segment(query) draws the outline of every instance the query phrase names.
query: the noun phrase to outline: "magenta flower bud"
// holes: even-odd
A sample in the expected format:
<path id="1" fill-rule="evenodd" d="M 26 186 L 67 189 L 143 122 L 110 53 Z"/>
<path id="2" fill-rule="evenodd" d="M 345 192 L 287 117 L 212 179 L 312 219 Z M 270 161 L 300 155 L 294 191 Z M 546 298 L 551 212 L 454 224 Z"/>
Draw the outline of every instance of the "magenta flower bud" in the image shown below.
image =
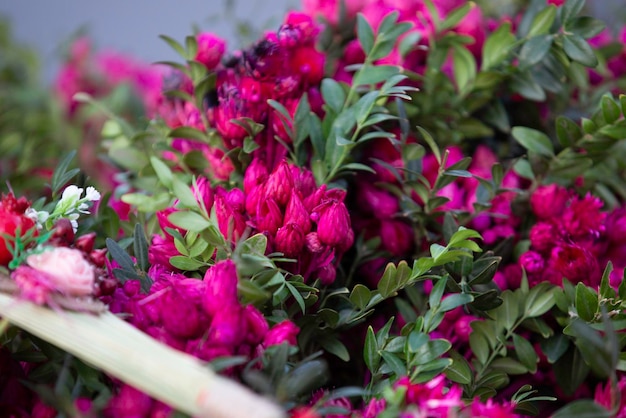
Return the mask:
<path id="1" fill-rule="evenodd" d="M 393 255 L 397 257 L 406 255 L 413 245 L 413 230 L 409 225 L 399 220 L 389 219 L 381 221 L 380 237 L 381 236 L 383 247 Z"/>
<path id="2" fill-rule="evenodd" d="M 55 418 L 59 415 L 57 411 L 54 407 L 44 404 L 41 400 L 37 399 L 35 404 L 32 409 L 30 417 L 33 418 Z"/>
<path id="3" fill-rule="evenodd" d="M 269 326 L 263 314 L 256 308 L 252 305 L 246 305 L 243 309 L 243 315 L 247 325 L 247 329 L 246 342 L 255 345 L 261 342 L 269 329 Z"/>
<path id="4" fill-rule="evenodd" d="M 243 313 L 243 309 L 238 305 L 227 306 L 214 313 L 211 323 L 207 338 L 207 342 L 212 345 L 231 347 L 235 347 L 242 343 L 247 333 L 247 325 Z"/>
<path id="5" fill-rule="evenodd" d="M 206 66 L 208 70 L 212 70 L 219 64 L 226 47 L 226 44 L 224 40 L 211 33 L 203 32 L 196 35 L 196 38 L 198 47 L 195 60 L 200 62 Z"/>
<path id="6" fill-rule="evenodd" d="M 231 206 L 227 202 L 225 197 L 219 196 L 215 196 L 215 206 L 219 229 L 226 239 L 236 243 L 243 234 L 246 228 L 246 221 L 243 214 L 237 211 Z"/>
<path id="7" fill-rule="evenodd" d="M 582 282 L 589 286 L 595 287 L 599 285 L 601 276 L 598 264 L 597 258 L 584 248 L 574 244 L 562 244 L 552 249 L 550 261 L 552 267 L 561 275 L 565 277 L 574 283 Z"/>
<path id="8" fill-rule="evenodd" d="M 528 273 L 533 274 L 541 273 L 545 267 L 545 262 L 541 254 L 537 253 L 533 251 L 527 251 L 519 257 L 519 262 L 520 264 Z"/>
<path id="9" fill-rule="evenodd" d="M 324 206 L 320 211 L 320 215 L 317 227 L 317 231 L 320 242 L 333 247 L 338 247 L 345 244 L 351 230 L 350 225 L 350 219 L 349 214 L 345 206 L 342 202 L 334 201 L 322 205 Z"/>
<path id="10" fill-rule="evenodd" d="M 369 212 L 379 219 L 391 218 L 399 209 L 398 199 L 390 193 L 373 185 L 366 181 L 358 182 L 358 202 L 361 208 Z"/>
<path id="11" fill-rule="evenodd" d="M 293 346 L 297 345 L 296 338 L 300 330 L 294 323 L 289 320 L 285 320 L 273 326 L 267 333 L 263 341 L 263 346 L 268 347 L 274 345 L 279 345 L 283 343 L 286 343 Z"/>
<path id="12" fill-rule="evenodd" d="M 330 263 L 319 268 L 316 272 L 317 277 L 322 285 L 326 286 L 330 285 L 335 281 L 336 277 L 336 268 Z"/>
<path id="13" fill-rule="evenodd" d="M 294 189 L 300 192 L 300 196 L 308 196 L 313 193 L 314 193 L 317 187 L 313 173 L 309 170 L 305 168 L 299 167 L 295 165 L 291 165 L 290 167 L 292 175 L 294 182 Z"/>
<path id="14" fill-rule="evenodd" d="M 186 231 L 176 226 L 170 222 L 168 218 L 170 214 L 179 211 L 173 207 L 169 207 L 165 209 L 157 212 L 156 213 L 158 222 L 161 229 L 167 236 L 171 236 L 167 231 L 167 229 L 173 229 L 177 230 L 184 236 Z"/>
<path id="15" fill-rule="evenodd" d="M 217 263 L 208 269 L 204 277 L 204 281 L 206 287 L 203 300 L 203 308 L 208 314 L 213 315 L 217 312 L 224 309 L 228 309 L 232 306 L 239 306 L 237 295 L 237 290 L 238 278 L 235 263 L 229 259 Z"/>
<path id="16" fill-rule="evenodd" d="M 293 179 L 290 168 L 286 161 L 282 161 L 274 171 L 269 176 L 265 185 L 265 192 L 268 199 L 274 199 L 280 206 L 284 207 L 288 202 L 293 190 Z"/>
<path id="17" fill-rule="evenodd" d="M 92 232 L 81 236 L 77 238 L 74 243 L 74 247 L 82 252 L 87 256 L 93 250 L 96 236 L 96 232 Z"/>
<path id="18" fill-rule="evenodd" d="M 290 223 L 294 223 L 298 225 L 303 233 L 306 234 L 310 231 L 311 227 L 310 216 L 305 207 L 298 193 L 292 193 L 291 197 L 287 205 L 285 212 L 284 220 L 284 224 Z"/>
<path id="19" fill-rule="evenodd" d="M 469 337 L 472 332 L 471 323 L 477 320 L 477 318 L 471 315 L 463 315 L 462 317 L 454 321 L 454 334 L 461 342 L 466 343 L 469 341 Z"/>
<path id="20" fill-rule="evenodd" d="M 94 264 L 94 266 L 101 268 L 105 266 L 106 260 L 107 249 L 105 248 L 101 248 L 103 249 L 96 249 L 90 252 L 88 257 L 90 261 Z"/>
<path id="21" fill-rule="evenodd" d="M 307 212 L 311 213 L 318 206 L 319 206 L 322 200 L 326 193 L 326 185 L 324 184 L 319 188 L 309 195 L 304 198 L 303 203 Z"/>
<path id="22" fill-rule="evenodd" d="M 148 250 L 148 258 L 151 265 L 160 265 L 165 266 L 171 269 L 173 268 L 169 261 L 171 257 L 180 255 L 179 251 L 176 248 L 173 239 L 168 239 L 158 235 L 154 235 L 150 246 Z"/>
<path id="23" fill-rule="evenodd" d="M 128 385 L 123 384 L 118 393 L 110 399 L 105 411 L 105 415 L 109 417 L 120 417 L 124 416 L 133 417 L 141 417 L 148 416 L 153 402 L 151 398 L 146 394 Z"/>
<path id="24" fill-rule="evenodd" d="M 305 236 L 305 244 L 308 251 L 314 254 L 321 252 L 327 248 L 324 244 L 322 244 L 320 240 L 317 232 L 311 232 Z"/>
<path id="25" fill-rule="evenodd" d="M 537 188 L 530 198 L 530 204 L 533 211 L 536 216 L 541 219 L 548 219 L 553 217 L 562 215 L 565 209 L 566 204 L 570 197 L 569 192 L 564 188 L 555 184 L 548 185 Z"/>
<path id="26" fill-rule="evenodd" d="M 200 324 L 200 316 L 196 305 L 179 293 L 176 289 L 173 288 L 162 296 L 160 300 L 161 304 L 161 321 L 165 330 L 172 335 L 179 338 L 186 339 L 196 337 L 198 333 L 202 331 Z"/>
<path id="27" fill-rule="evenodd" d="M 600 199 L 594 196 L 587 194 L 583 199 L 575 198 L 561 215 L 561 221 L 564 228 L 571 236 L 584 238 L 589 235 L 596 237 L 605 230 L 604 222 L 606 218 L 606 213 L 601 211 L 603 203 Z"/>
<path id="28" fill-rule="evenodd" d="M 232 350 L 227 347 L 213 345 L 203 337 L 188 341 L 184 351 L 204 361 L 210 361 L 218 357 L 232 356 L 233 354 Z"/>
<path id="29" fill-rule="evenodd" d="M 551 223 L 547 222 L 539 222 L 532 226 L 529 234 L 529 238 L 533 249 L 544 253 L 554 247 L 555 240 L 557 240 L 560 236 L 557 227 Z"/>
<path id="30" fill-rule="evenodd" d="M 195 184 L 195 188 L 192 184 L 192 191 L 196 200 L 202 209 L 203 208 L 209 214 L 213 205 L 213 191 L 210 184 L 209 180 L 205 177 L 197 177 Z"/>
<path id="31" fill-rule="evenodd" d="M 301 229 L 298 224 L 292 222 L 285 225 L 277 230 L 275 240 L 275 249 L 280 252 L 281 252 L 287 257 L 296 258 L 301 252 L 305 243 L 305 237 Z"/>
<path id="32" fill-rule="evenodd" d="M 138 280 L 127 280 L 122 286 L 122 288 L 124 292 L 128 297 L 132 297 L 136 295 L 140 292 L 141 288 L 141 282 Z"/>
<path id="33" fill-rule="evenodd" d="M 235 170 L 232 160 L 220 149 L 206 146 L 208 147 L 202 148 L 202 154 L 206 159 L 208 164 L 207 171 L 214 179 L 221 181 L 228 181 L 232 172 Z"/>
<path id="34" fill-rule="evenodd" d="M 51 235 L 50 242 L 60 246 L 69 246 L 74 242 L 75 234 L 70 220 L 66 218 L 61 218 L 55 222 L 52 237 Z"/>
<path id="35" fill-rule="evenodd" d="M 250 193 L 252 189 L 264 183 L 268 177 L 268 170 L 264 162 L 259 158 L 253 158 L 252 162 L 248 166 L 245 171 L 243 182 L 243 188 L 245 193 L 248 194 Z"/>
<path id="36" fill-rule="evenodd" d="M 267 232 L 272 235 L 276 234 L 277 230 L 283 223 L 283 218 L 281 210 L 275 200 L 271 198 L 267 198 L 259 201 L 259 205 L 257 210 L 256 223 L 257 229 L 262 232 Z"/>
<path id="37" fill-rule="evenodd" d="M 237 188 L 234 188 L 226 193 L 225 196 L 226 201 L 230 207 L 234 210 L 238 212 L 243 212 L 245 209 L 245 196 L 242 190 Z"/>
<path id="38" fill-rule="evenodd" d="M 251 188 L 251 190 L 246 194 L 245 201 L 245 211 L 249 216 L 254 217 L 257 215 L 257 210 L 261 200 L 265 198 L 265 189 L 264 184 L 260 184 Z"/>
<path id="39" fill-rule="evenodd" d="M 605 225 L 606 235 L 609 241 L 615 244 L 626 244 L 626 208 L 619 208 L 621 209 L 616 209 L 609 214 L 606 220 Z"/>

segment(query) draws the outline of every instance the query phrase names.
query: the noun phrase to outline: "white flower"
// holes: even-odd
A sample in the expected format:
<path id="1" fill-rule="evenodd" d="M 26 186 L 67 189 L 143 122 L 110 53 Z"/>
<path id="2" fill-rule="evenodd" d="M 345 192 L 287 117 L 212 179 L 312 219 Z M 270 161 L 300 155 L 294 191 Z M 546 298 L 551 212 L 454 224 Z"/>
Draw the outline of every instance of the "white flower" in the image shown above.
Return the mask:
<path id="1" fill-rule="evenodd" d="M 49 217 L 51 215 L 46 211 L 38 211 L 31 207 L 29 207 L 25 212 L 25 216 L 27 217 L 37 224 L 37 229 L 41 229 L 43 225 Z"/>
<path id="2" fill-rule="evenodd" d="M 99 201 L 101 197 L 100 193 L 93 187 L 89 186 L 91 187 L 87 187 L 85 199 L 89 201 Z"/>
<path id="3" fill-rule="evenodd" d="M 59 205 L 68 206 L 74 206 L 79 199 L 83 192 L 83 188 L 79 188 L 75 185 L 70 185 L 64 189 Z"/>

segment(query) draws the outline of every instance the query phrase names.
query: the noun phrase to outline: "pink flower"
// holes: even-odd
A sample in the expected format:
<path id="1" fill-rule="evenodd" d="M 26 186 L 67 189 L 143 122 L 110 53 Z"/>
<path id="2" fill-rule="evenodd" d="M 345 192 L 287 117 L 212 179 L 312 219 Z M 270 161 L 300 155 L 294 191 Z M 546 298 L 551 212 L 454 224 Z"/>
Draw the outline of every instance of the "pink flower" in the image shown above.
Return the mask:
<path id="1" fill-rule="evenodd" d="M 192 191 L 196 200 L 200 206 L 204 210 L 209 214 L 213 205 L 213 190 L 211 189 L 211 185 L 209 181 L 206 177 L 197 177 L 195 186 L 192 185 Z"/>
<path id="2" fill-rule="evenodd" d="M 380 219 L 391 218 L 399 209 L 399 204 L 398 199 L 389 192 L 381 188 L 379 188 L 367 181 L 362 181 L 358 183 L 358 202 L 362 209 L 367 211 Z"/>
<path id="3" fill-rule="evenodd" d="M 561 275 L 565 277 L 574 283 L 583 282 L 588 285 L 594 287 L 599 285 L 601 276 L 597 260 L 589 251 L 575 244 L 567 244 L 563 243 L 552 250 L 550 261 L 552 267 Z"/>
<path id="4" fill-rule="evenodd" d="M 471 405 L 471 416 L 475 417 L 490 418 L 516 418 L 521 416 L 514 413 L 515 406 L 512 402 L 495 403 L 492 399 L 488 399 L 485 403 L 481 403 L 478 399 L 474 399 Z"/>
<path id="5" fill-rule="evenodd" d="M 626 377 L 621 376 L 616 386 L 617 391 L 613 391 L 612 383 L 608 380 L 604 386 L 600 383 L 595 387 L 594 401 L 608 410 L 611 411 L 614 405 L 616 398 L 620 399 L 619 407 L 614 416 L 617 418 L 626 418 Z"/>
<path id="6" fill-rule="evenodd" d="M 72 296 L 91 296 L 94 290 L 95 272 L 93 265 L 87 261 L 79 250 L 63 247 L 58 247 L 41 253 L 28 256 L 26 260 L 27 264 L 34 269 L 40 272 L 46 273 L 54 289 L 64 294 Z"/>
<path id="7" fill-rule="evenodd" d="M 27 300 L 39 305 L 44 305 L 47 301 L 50 293 L 54 290 L 52 282 L 46 273 L 32 268 L 28 266 L 20 266 L 11 273 L 11 277 L 15 282 L 20 290 L 20 296 Z"/>
<path id="8" fill-rule="evenodd" d="M 283 223 L 283 215 L 277 203 L 271 198 L 267 198 L 259 201 L 259 205 L 257 211 L 257 215 L 256 226 L 259 231 L 263 232 L 267 232 L 272 235 L 274 235 Z"/>
<path id="9" fill-rule="evenodd" d="M 292 193 L 291 197 L 288 203 L 285 211 L 284 220 L 284 224 L 290 223 L 294 223 L 299 226 L 302 233 L 306 234 L 310 231 L 311 227 L 310 216 L 305 207 L 301 199 L 297 193 Z"/>
<path id="10" fill-rule="evenodd" d="M 148 257 L 151 265 L 159 264 L 173 269 L 169 261 L 171 257 L 180 255 L 174 243 L 173 239 L 168 239 L 158 235 L 154 235 L 148 251 Z"/>
<path id="11" fill-rule="evenodd" d="M 286 342 L 288 344 L 293 346 L 297 345 L 296 338 L 300 330 L 294 323 L 289 320 L 285 320 L 275 325 L 269 330 L 265 336 L 263 343 L 264 346 L 267 347 L 274 345 L 279 345 Z"/>
<path id="12" fill-rule="evenodd" d="M 556 241 L 561 239 L 557 228 L 552 223 L 544 222 L 539 222 L 530 229 L 529 238 L 533 249 L 542 252 L 548 251 L 554 247 Z"/>
<path id="13" fill-rule="evenodd" d="M 545 261 L 541 255 L 533 251 L 528 251 L 520 256 L 519 263 L 528 273 L 532 274 L 541 273 L 545 267 Z"/>
<path id="14" fill-rule="evenodd" d="M 380 235 L 383 247 L 394 256 L 401 256 L 406 255 L 413 245 L 414 233 L 413 229 L 405 223 L 399 220 L 391 219 L 381 221 Z"/>
<path id="15" fill-rule="evenodd" d="M 212 33 L 204 32 L 196 35 L 196 38 L 198 47 L 195 59 L 203 64 L 210 70 L 214 69 L 219 64 L 226 47 L 225 41 Z"/>
<path id="16" fill-rule="evenodd" d="M 227 309 L 232 306 L 239 306 L 237 295 L 237 288 L 238 278 L 235 263 L 231 260 L 225 260 L 217 263 L 207 270 L 204 277 L 204 281 L 206 287 L 203 300 L 203 308 L 209 314 L 213 315 L 222 310 Z"/>
<path id="17" fill-rule="evenodd" d="M 282 161 L 274 171 L 270 175 L 265 185 L 265 192 L 268 199 L 274 199 L 280 206 L 284 207 L 288 202 L 291 196 L 293 188 L 293 179 L 291 171 L 286 161 Z"/>
<path id="18" fill-rule="evenodd" d="M 123 416 L 134 417 L 144 417 L 149 413 L 153 402 L 151 398 L 146 394 L 128 385 L 124 384 L 118 393 L 110 399 L 105 411 L 105 416 L 110 418 Z"/>
<path id="19" fill-rule="evenodd" d="M 548 219 L 553 217 L 562 215 L 565 209 L 566 204 L 570 196 L 569 192 L 564 188 L 555 184 L 551 184 L 551 185 L 539 187 L 532 195 L 530 200 L 531 208 L 536 216 L 541 219 Z"/>
<path id="20" fill-rule="evenodd" d="M 578 199 L 573 200 L 567 209 L 561 214 L 562 218 L 561 221 L 565 229 L 571 236 L 576 237 L 597 236 L 604 231 L 604 221 L 606 217 L 606 213 L 600 211 L 603 205 L 602 200 L 589 194 L 582 199 Z"/>
<path id="21" fill-rule="evenodd" d="M 317 229 L 318 236 L 321 243 L 334 247 L 338 247 L 343 246 L 349 239 L 351 230 L 349 214 L 343 202 L 334 200 L 324 203 L 317 208 L 315 212 L 319 212 L 319 217 Z"/>
<path id="22" fill-rule="evenodd" d="M 231 347 L 235 347 L 242 343 L 247 334 L 247 324 L 243 314 L 243 309 L 238 305 L 223 305 L 220 310 L 216 311 L 213 316 L 207 338 L 207 342 L 212 345 Z"/>
<path id="23" fill-rule="evenodd" d="M 305 236 L 298 224 L 291 222 L 279 228 L 276 233 L 275 242 L 275 246 L 276 250 L 282 252 L 285 256 L 294 258 L 299 255 L 305 243 Z"/>

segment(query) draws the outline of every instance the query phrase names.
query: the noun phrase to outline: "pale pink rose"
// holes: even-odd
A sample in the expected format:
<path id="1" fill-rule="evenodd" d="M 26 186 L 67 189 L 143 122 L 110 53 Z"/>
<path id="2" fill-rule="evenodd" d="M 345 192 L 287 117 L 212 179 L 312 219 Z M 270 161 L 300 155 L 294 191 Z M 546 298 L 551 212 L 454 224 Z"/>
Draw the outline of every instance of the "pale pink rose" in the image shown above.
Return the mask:
<path id="1" fill-rule="evenodd" d="M 67 295 L 76 296 L 84 296 L 91 295 L 94 289 L 95 273 L 93 265 L 87 261 L 79 250 L 63 247 L 57 247 L 39 254 L 30 255 L 26 260 L 30 267 L 46 274 L 50 281 L 51 287 L 56 290 Z"/>

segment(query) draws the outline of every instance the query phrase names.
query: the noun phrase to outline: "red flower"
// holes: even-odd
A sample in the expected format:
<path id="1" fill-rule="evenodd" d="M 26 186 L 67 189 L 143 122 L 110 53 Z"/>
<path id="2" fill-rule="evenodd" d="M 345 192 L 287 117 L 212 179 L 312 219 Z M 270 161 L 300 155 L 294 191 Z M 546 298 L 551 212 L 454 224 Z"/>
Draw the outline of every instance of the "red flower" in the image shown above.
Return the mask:
<path id="1" fill-rule="evenodd" d="M 18 232 L 23 235 L 35 227 L 35 222 L 24 214 L 30 205 L 28 201 L 23 197 L 16 199 L 14 195 L 11 193 L 7 195 L 3 195 L 0 201 L 0 265 L 7 266 L 13 257 L 6 242 L 14 238 Z"/>

